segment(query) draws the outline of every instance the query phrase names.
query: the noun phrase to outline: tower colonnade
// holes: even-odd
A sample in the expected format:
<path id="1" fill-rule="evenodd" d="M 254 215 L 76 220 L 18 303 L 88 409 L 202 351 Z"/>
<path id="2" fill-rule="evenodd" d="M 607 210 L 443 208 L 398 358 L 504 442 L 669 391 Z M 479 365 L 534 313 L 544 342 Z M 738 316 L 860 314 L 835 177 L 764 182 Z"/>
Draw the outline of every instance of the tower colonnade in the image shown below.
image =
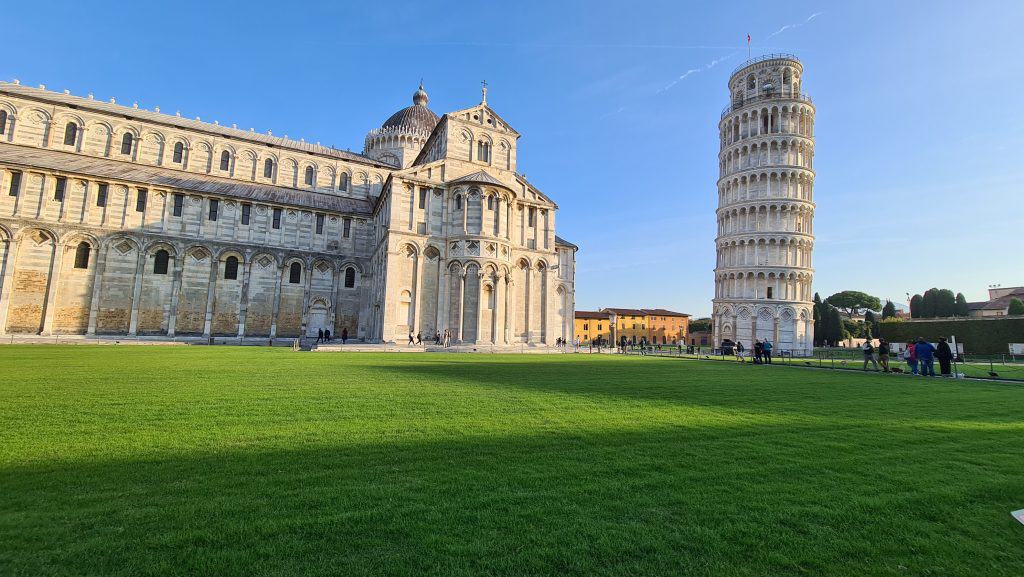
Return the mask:
<path id="1" fill-rule="evenodd" d="M 812 256 L 814 241 L 814 104 L 800 89 L 804 67 L 795 56 L 774 54 L 752 59 L 736 69 L 730 77 L 730 104 L 723 111 L 719 126 L 720 136 L 715 284 L 713 304 L 713 330 L 716 347 L 726 340 L 742 342 L 749 350 L 756 340 L 773 342 L 775 352 L 786 351 L 796 355 L 809 355 L 813 352 Z"/>

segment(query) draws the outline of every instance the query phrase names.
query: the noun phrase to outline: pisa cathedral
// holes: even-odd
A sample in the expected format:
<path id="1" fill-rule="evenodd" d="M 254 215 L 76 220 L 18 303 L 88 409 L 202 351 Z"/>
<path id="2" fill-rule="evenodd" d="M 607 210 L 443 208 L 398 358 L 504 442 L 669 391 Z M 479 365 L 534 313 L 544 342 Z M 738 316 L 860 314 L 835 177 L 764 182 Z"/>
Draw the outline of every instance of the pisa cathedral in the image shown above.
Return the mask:
<path id="1" fill-rule="evenodd" d="M 410 334 L 450 331 L 454 342 L 545 345 L 573 335 L 575 246 L 555 235 L 557 205 L 516 170 L 518 133 L 486 103 L 486 88 L 481 104 L 437 117 L 421 85 L 409 105 L 367 134 L 361 154 L 149 110 L 23 86 L 0 82 L 0 334 L 105 335 L 258 339 L 315 336 L 320 328 L 368 342 L 402 341 Z"/>
<path id="2" fill-rule="evenodd" d="M 813 193 L 814 119 L 816 110 L 809 97 L 800 91 L 803 65 L 792 55 L 772 54 L 749 61 L 734 70 L 729 81 L 730 103 L 722 113 L 719 125 L 720 139 L 715 284 L 713 307 L 713 330 L 716 347 L 726 339 L 740 341 L 750 350 L 755 339 L 773 341 L 776 352 L 789 351 L 796 355 L 810 355 L 813 350 L 812 266 L 814 197 Z"/>

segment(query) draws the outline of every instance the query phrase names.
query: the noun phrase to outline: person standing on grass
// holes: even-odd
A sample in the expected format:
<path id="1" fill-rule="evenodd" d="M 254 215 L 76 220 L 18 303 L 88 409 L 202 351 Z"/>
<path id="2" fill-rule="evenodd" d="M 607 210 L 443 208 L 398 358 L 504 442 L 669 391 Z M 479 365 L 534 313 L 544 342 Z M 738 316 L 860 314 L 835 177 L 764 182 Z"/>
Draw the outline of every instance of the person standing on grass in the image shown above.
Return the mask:
<path id="1" fill-rule="evenodd" d="M 906 349 L 904 350 L 903 357 L 907 364 L 911 374 L 916 375 L 918 374 L 918 359 L 917 359 L 915 343 L 911 342 L 906 344 Z"/>
<path id="2" fill-rule="evenodd" d="M 934 353 L 936 349 L 932 344 L 927 342 L 922 337 L 918 339 L 915 349 L 919 364 L 919 374 L 923 376 L 935 376 L 934 369 Z"/>
<path id="3" fill-rule="evenodd" d="M 880 364 L 882 368 L 882 372 L 886 373 L 890 372 L 889 364 L 890 346 L 888 342 L 883 339 L 879 339 L 878 354 Z"/>
<path id="4" fill-rule="evenodd" d="M 863 370 L 866 371 L 869 362 L 872 364 L 875 371 L 879 370 L 878 364 L 875 359 L 874 355 L 875 353 L 875 349 L 870 340 L 865 340 L 862 346 L 863 356 L 864 354 Z"/>
<path id="5" fill-rule="evenodd" d="M 772 354 L 773 346 L 771 342 L 766 339 L 762 344 L 762 352 L 764 360 L 767 364 L 772 364 Z"/>
<path id="6" fill-rule="evenodd" d="M 754 356 L 754 364 L 762 364 L 763 360 L 763 344 L 759 339 L 755 339 L 754 350 L 753 354 Z"/>
<path id="7" fill-rule="evenodd" d="M 736 359 L 740 362 L 744 362 L 744 358 L 743 355 L 744 351 L 744 347 L 741 341 L 736 341 L 734 348 Z"/>
<path id="8" fill-rule="evenodd" d="M 934 356 L 939 360 L 940 370 L 940 375 L 944 377 L 951 376 L 951 362 L 953 358 L 953 354 L 949 345 L 945 337 L 940 337 L 938 346 Z"/>

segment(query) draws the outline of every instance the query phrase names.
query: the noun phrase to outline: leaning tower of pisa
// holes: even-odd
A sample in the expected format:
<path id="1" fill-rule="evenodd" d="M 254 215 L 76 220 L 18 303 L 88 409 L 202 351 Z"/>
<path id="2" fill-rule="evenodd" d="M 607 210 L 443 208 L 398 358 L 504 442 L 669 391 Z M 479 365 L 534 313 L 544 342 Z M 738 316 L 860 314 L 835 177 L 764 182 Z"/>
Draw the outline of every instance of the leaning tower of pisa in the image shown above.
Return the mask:
<path id="1" fill-rule="evenodd" d="M 775 355 L 787 350 L 796 355 L 809 355 L 813 352 L 812 267 L 814 197 L 813 192 L 814 119 L 815 109 L 809 97 L 801 92 L 803 65 L 794 55 L 772 54 L 749 60 L 733 71 L 729 80 L 730 104 L 721 112 L 716 250 L 715 295 L 713 302 L 713 327 L 716 347 L 726 339 L 742 342 L 749 351 L 756 339 L 773 341 Z"/>

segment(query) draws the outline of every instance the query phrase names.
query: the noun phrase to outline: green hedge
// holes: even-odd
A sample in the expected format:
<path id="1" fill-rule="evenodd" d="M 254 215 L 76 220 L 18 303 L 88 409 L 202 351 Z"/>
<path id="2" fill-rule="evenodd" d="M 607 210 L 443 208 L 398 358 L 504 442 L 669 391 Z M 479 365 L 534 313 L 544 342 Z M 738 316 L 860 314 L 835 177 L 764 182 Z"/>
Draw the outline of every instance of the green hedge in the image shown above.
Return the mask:
<path id="1" fill-rule="evenodd" d="M 916 320 L 880 324 L 881 336 L 891 342 L 909 342 L 921 336 L 931 342 L 936 342 L 940 336 L 955 336 L 958 343 L 962 343 L 966 354 L 989 354 L 1008 353 L 1008 343 L 1024 343 L 1024 317 L 1005 317 L 962 319 Z"/>

